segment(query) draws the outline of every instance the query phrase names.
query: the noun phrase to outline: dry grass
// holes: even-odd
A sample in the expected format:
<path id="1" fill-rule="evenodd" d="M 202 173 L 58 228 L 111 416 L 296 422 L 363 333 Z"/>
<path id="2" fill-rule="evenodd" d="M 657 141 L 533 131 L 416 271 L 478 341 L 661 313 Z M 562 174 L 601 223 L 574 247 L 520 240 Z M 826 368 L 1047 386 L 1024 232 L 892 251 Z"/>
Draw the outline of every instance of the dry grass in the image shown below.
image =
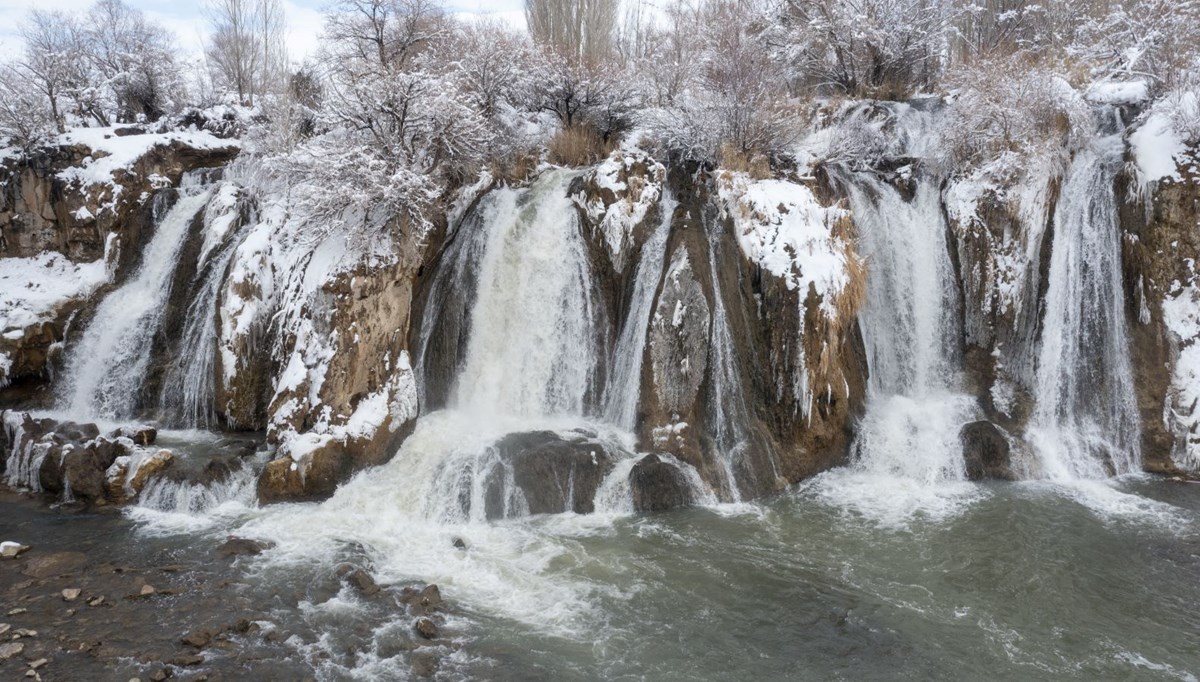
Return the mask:
<path id="1" fill-rule="evenodd" d="M 745 172 L 753 179 L 758 180 L 769 179 L 773 177 L 769 161 L 766 156 L 760 153 L 748 154 L 730 143 L 724 143 L 720 151 L 719 166 L 723 169 L 735 172 Z"/>
<path id="2" fill-rule="evenodd" d="M 853 332 L 856 317 L 866 299 L 868 267 L 866 261 L 856 252 L 853 222 L 849 213 L 844 213 L 831 226 L 831 235 L 846 242 L 844 253 L 847 281 L 845 285 L 835 296 L 833 302 L 834 314 L 831 319 L 819 310 L 807 306 L 806 327 L 812 331 L 806 335 L 805 359 L 811 387 L 842 387 L 846 365 L 846 343 Z"/>
<path id="3" fill-rule="evenodd" d="M 604 159 L 614 150 L 616 145 L 610 141 L 606 141 L 593 127 L 586 125 L 578 125 L 561 129 L 549 142 L 548 149 L 550 162 L 561 166 L 585 166 L 597 163 Z"/>
<path id="4" fill-rule="evenodd" d="M 495 179 L 513 184 L 519 184 L 530 178 L 538 166 L 539 160 L 539 155 L 535 150 L 502 158 L 495 158 L 490 161 L 488 168 Z"/>

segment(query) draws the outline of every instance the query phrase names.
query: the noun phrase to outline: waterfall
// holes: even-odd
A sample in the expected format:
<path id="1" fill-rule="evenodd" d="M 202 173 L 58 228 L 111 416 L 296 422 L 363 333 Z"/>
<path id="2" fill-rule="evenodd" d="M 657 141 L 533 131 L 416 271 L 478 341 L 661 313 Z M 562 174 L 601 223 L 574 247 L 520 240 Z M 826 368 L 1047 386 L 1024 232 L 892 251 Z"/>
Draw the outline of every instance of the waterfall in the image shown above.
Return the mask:
<path id="1" fill-rule="evenodd" d="M 582 416 L 597 363 L 596 305 L 591 295 L 592 281 L 585 243 L 580 233 L 577 214 L 566 193 L 574 173 L 558 171 L 545 174 L 520 201 L 500 201 L 508 210 L 496 214 L 486 227 L 486 242 L 478 268 L 478 285 L 464 365 L 454 390 L 454 403 L 459 409 L 489 414 L 529 417 L 560 415 Z"/>
<path id="2" fill-rule="evenodd" d="M 872 173 L 843 173 L 843 178 L 860 238 L 859 247 L 869 267 L 866 302 L 859 316 L 870 374 L 868 404 L 855 445 L 858 469 L 930 483 L 965 478 L 958 430 L 976 414 L 975 400 L 960 392 L 960 350 L 959 297 L 947 239 L 947 231 L 936 183 L 918 180 L 913 198 L 907 202 L 898 190 Z"/>
<path id="3" fill-rule="evenodd" d="M 160 411 L 172 418 L 185 428 L 207 428 L 215 423 L 213 400 L 217 334 L 217 308 L 228 267 L 248 229 L 244 228 L 218 248 L 215 256 L 202 261 L 193 284 L 195 294 L 188 306 L 181 339 L 174 358 L 167 371 L 159 400 Z"/>
<path id="4" fill-rule="evenodd" d="M 123 285 L 111 293 L 100 303 L 90 324 L 75 344 L 66 362 L 65 392 L 60 395 L 59 404 L 68 414 L 93 417 L 118 418 L 130 417 L 138 402 L 138 398 L 149 364 L 152 339 L 158 330 L 169 298 L 171 281 L 189 228 L 208 200 L 209 188 L 201 183 L 202 171 L 185 174 L 179 189 L 177 201 L 157 223 L 153 237 L 145 248 L 139 268 Z"/>
<path id="5" fill-rule="evenodd" d="M 665 251 L 676 203 L 667 189 L 659 205 L 660 219 L 659 225 L 643 246 L 635 275 L 635 284 L 630 305 L 613 356 L 614 367 L 605 392 L 604 415 L 606 421 L 631 432 L 636 426 L 636 415 L 640 394 L 642 367 L 655 297 L 661 282 L 665 258 Z"/>
<path id="6" fill-rule="evenodd" d="M 1068 171 L 1055 217 L 1051 259 L 1035 390 L 1036 406 L 1028 436 L 1046 477 L 1058 480 L 1103 477 L 1135 471 L 1140 463 L 1140 427 L 1134 389 L 1122 281 L 1121 240 L 1114 180 L 1122 162 L 1124 149 L 1120 133 L 1099 138 L 1076 155 Z"/>
<path id="7" fill-rule="evenodd" d="M 706 220 L 710 274 L 713 286 L 712 322 L 710 328 L 710 388 L 707 402 L 709 425 L 716 451 L 714 455 L 724 479 L 724 491 L 729 500 L 735 502 L 742 501 L 736 474 L 737 465 L 749 446 L 746 428 L 749 412 L 746 406 L 740 374 L 737 367 L 736 352 L 730 327 L 717 265 L 720 242 L 720 223 L 714 222 L 709 225 Z"/>

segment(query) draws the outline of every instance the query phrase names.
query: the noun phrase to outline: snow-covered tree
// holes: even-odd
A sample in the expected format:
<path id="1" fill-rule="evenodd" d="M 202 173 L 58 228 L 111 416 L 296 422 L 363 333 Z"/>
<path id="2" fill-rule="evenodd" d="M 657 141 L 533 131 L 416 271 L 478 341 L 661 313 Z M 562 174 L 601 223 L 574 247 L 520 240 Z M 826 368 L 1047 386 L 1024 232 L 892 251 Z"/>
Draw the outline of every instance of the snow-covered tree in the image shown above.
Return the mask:
<path id="1" fill-rule="evenodd" d="M 14 65 L 0 65 L 0 138 L 4 138 L 0 144 L 17 147 L 29 151 L 47 142 L 55 133 L 58 123 L 53 116 L 44 96 L 23 71 Z"/>
<path id="2" fill-rule="evenodd" d="M 1200 50 L 1200 4 L 1194 0 L 1129 0 L 1125 2 L 1113 2 L 1109 10 L 1083 22 L 1070 46 L 1070 53 L 1090 66 L 1095 78 L 1111 80 L 1144 80 L 1155 86 L 1169 86 Z"/>
<path id="3" fill-rule="evenodd" d="M 141 11 L 131 8 L 121 0 L 99 0 L 87 14 L 86 53 L 94 73 L 91 79 L 110 93 L 110 106 L 116 120 L 130 122 L 141 116 L 154 121 L 180 104 L 184 94 L 182 72 L 176 61 L 173 36 L 160 26 L 147 21 Z"/>
<path id="4" fill-rule="evenodd" d="M 42 97 L 59 132 L 64 132 L 71 102 L 75 103 L 76 113 L 88 117 L 99 115 L 103 125 L 102 111 L 90 95 L 87 77 L 84 34 L 79 22 L 60 12 L 46 12 L 34 10 L 20 28 L 21 34 L 25 41 L 25 55 L 14 65 L 24 78 Z"/>

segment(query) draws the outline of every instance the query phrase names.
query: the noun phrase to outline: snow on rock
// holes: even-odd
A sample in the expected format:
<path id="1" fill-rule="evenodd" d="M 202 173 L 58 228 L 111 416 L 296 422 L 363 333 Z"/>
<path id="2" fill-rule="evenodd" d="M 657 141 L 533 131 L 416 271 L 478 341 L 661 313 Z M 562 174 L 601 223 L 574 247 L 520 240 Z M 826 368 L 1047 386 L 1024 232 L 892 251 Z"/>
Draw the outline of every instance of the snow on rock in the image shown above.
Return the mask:
<path id="1" fill-rule="evenodd" d="M 1149 92 L 1147 82 L 1140 80 L 1135 81 L 1103 81 L 1092 84 L 1085 93 L 1085 98 L 1090 101 L 1102 104 L 1123 105 L 1142 103 L 1149 99 Z"/>
<path id="2" fill-rule="evenodd" d="M 1191 282 L 1186 285 L 1177 281 L 1162 305 L 1163 316 L 1167 327 L 1176 337 L 1180 347 L 1168 399 L 1166 419 L 1168 428 L 1177 434 L 1176 447 L 1173 458 L 1177 466 L 1192 472 L 1200 473 L 1200 290 L 1197 286 L 1194 262 L 1188 262 L 1193 273 Z"/>
<path id="3" fill-rule="evenodd" d="M 624 148 L 618 150 L 584 176 L 584 190 L 571 198 L 586 212 L 588 223 L 600 232 L 617 269 L 623 271 L 626 261 L 625 254 L 637 241 L 637 230 L 644 225 L 648 214 L 662 199 L 667 169 L 643 152 L 635 149 Z"/>
<path id="4" fill-rule="evenodd" d="M 82 164 L 59 172 L 58 177 L 68 183 L 81 187 L 116 182 L 115 174 L 122 170 L 130 170 L 139 159 L 156 147 L 169 145 L 176 142 L 198 150 L 227 148 L 238 145 L 236 141 L 219 138 L 206 131 L 173 131 L 161 133 L 118 135 L 116 127 L 102 128 L 78 128 L 60 135 L 57 142 L 60 146 L 84 146 L 91 150 L 91 155 L 83 160 Z"/>
<path id="5" fill-rule="evenodd" d="M 830 320 L 836 317 L 836 299 L 849 282 L 849 262 L 852 246 L 848 238 L 836 234 L 838 222 L 848 217 L 846 209 L 823 206 L 808 187 L 784 180 L 753 180 L 745 173 L 723 172 L 718 176 L 718 191 L 727 215 L 733 220 L 739 244 L 747 258 L 769 272 L 785 280 L 789 289 L 799 290 L 802 302 L 811 286 L 822 299 L 822 309 Z"/>
<path id="6" fill-rule="evenodd" d="M 110 280 L 111 274 L 104 258 L 90 263 L 76 264 L 58 252 L 44 252 L 32 258 L 0 258 L 0 358 L 0 385 L 8 384 L 16 355 L 27 334 L 36 333 L 45 325 L 57 322 L 68 304 L 85 299 Z"/>
<path id="7" fill-rule="evenodd" d="M 1184 138 L 1178 131 L 1169 113 L 1160 106 L 1156 106 L 1141 127 L 1129 135 L 1129 141 L 1141 182 L 1147 184 L 1167 179 L 1181 180 L 1176 157 L 1183 158 L 1187 150 Z"/>

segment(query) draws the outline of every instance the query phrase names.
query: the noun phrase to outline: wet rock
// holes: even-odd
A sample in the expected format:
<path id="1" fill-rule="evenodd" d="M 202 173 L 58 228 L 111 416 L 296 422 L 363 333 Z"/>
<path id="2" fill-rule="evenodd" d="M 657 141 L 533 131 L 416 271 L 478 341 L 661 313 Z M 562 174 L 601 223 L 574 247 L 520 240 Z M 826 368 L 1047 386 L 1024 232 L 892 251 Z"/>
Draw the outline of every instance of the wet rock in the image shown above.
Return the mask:
<path id="1" fill-rule="evenodd" d="M 0 661 L 5 661 L 21 654 L 25 648 L 25 644 L 18 642 L 12 642 L 8 643 L 0 644 Z"/>
<path id="2" fill-rule="evenodd" d="M 61 594 L 64 601 L 71 602 L 76 600 L 81 594 L 82 590 L 79 588 L 69 588 L 62 590 Z"/>
<path id="3" fill-rule="evenodd" d="M 161 682 L 171 677 L 171 672 L 165 668 L 160 668 L 149 674 L 149 679 L 153 682 Z"/>
<path id="4" fill-rule="evenodd" d="M 157 429 L 151 426 L 145 425 L 139 425 L 137 426 L 124 426 L 117 429 L 107 436 L 111 439 L 127 438 L 133 441 L 135 445 L 144 446 L 148 446 L 153 444 L 157 438 Z"/>
<path id="5" fill-rule="evenodd" d="M 203 656 L 199 654 L 192 654 L 188 655 L 181 655 L 170 659 L 169 664 L 180 667 L 189 667 L 202 664 L 205 660 Z"/>
<path id="6" fill-rule="evenodd" d="M 231 537 L 216 550 L 217 555 L 221 558 L 227 558 L 237 556 L 252 556 L 261 554 L 264 550 L 269 549 L 274 544 L 261 542 L 244 538 Z"/>
<path id="7" fill-rule="evenodd" d="M 638 512 L 649 512 L 666 510 L 689 505 L 694 503 L 690 484 L 678 467 L 656 454 L 651 454 L 642 458 L 631 470 L 629 478 L 634 507 Z"/>
<path id="8" fill-rule="evenodd" d="M 990 422 L 980 421 L 965 425 L 960 433 L 967 478 L 972 481 L 991 480 L 1016 480 L 1011 467 L 1011 448 L 1008 438 L 1000 428 Z"/>
<path id="9" fill-rule="evenodd" d="M 147 584 L 142 586 L 139 592 L 139 596 L 148 596 L 156 594 L 156 589 L 151 585 Z"/>
<path id="10" fill-rule="evenodd" d="M 464 550 L 468 547 L 465 542 L 462 538 L 457 537 L 453 539 L 453 546 L 457 549 Z"/>
<path id="11" fill-rule="evenodd" d="M 439 635 L 439 629 L 432 619 L 426 617 L 420 618 L 414 623 L 414 628 L 419 635 L 426 639 L 436 639 Z"/>
<path id="12" fill-rule="evenodd" d="M 431 584 L 420 590 L 409 587 L 404 587 L 397 598 L 399 603 L 409 606 L 416 612 L 427 614 L 437 609 L 443 602 L 440 590 L 436 584 Z"/>
<path id="13" fill-rule="evenodd" d="M 359 592 L 364 595 L 369 596 L 379 593 L 381 588 L 377 584 L 370 574 L 361 568 L 348 564 L 341 564 L 336 571 L 337 576 L 342 580 L 353 587 Z"/>
<path id="14" fill-rule="evenodd" d="M 31 669 L 36 670 L 41 668 L 48 664 L 49 660 L 45 658 L 41 658 L 34 661 L 29 664 Z"/>
<path id="15" fill-rule="evenodd" d="M 509 434 L 493 446 L 498 458 L 486 474 L 485 511 L 487 518 L 491 519 L 533 514 L 559 513 L 569 511 L 584 514 L 593 512 L 595 493 L 614 464 L 616 458 L 605 444 L 581 434 L 567 435 L 546 431 Z M 520 500 L 515 499 L 514 492 L 520 492 Z"/>
<path id="16" fill-rule="evenodd" d="M 174 462 L 174 455 L 168 450 L 163 449 L 143 461 L 129 479 L 128 485 L 135 493 L 139 493 L 143 490 L 150 479 L 163 473 Z"/>
<path id="17" fill-rule="evenodd" d="M 105 603 L 105 598 L 102 596 L 98 596 L 93 598 L 92 598 L 87 601 L 88 606 L 93 607 L 99 607 Z"/>
<path id="18" fill-rule="evenodd" d="M 80 424 L 71 421 L 62 422 L 56 427 L 54 432 L 68 441 L 81 442 L 90 440 L 98 437 L 100 433 L 97 425 L 92 423 Z"/>
<path id="19" fill-rule="evenodd" d="M 69 487 L 70 495 L 82 500 L 96 500 L 104 497 L 106 492 L 105 479 L 105 472 L 108 467 L 97 455 L 96 447 L 68 446 L 64 447 L 65 454 L 62 459 L 62 474 L 65 487 Z"/>
<path id="20" fill-rule="evenodd" d="M 429 652 L 421 651 L 413 654 L 410 662 L 413 675 L 424 678 L 433 677 L 437 671 L 439 666 L 438 657 Z"/>
<path id="21" fill-rule="evenodd" d="M 214 636 L 213 632 L 208 629 L 201 628 L 193 631 L 184 636 L 181 640 L 183 644 L 200 649 L 208 645 L 212 640 Z"/>
<path id="22" fill-rule="evenodd" d="M 16 542 L 8 541 L 0 542 L 0 558 L 9 559 L 14 559 L 30 549 L 29 547 Z"/>
<path id="23" fill-rule="evenodd" d="M 41 579 L 77 573 L 87 565 L 87 556 L 80 552 L 59 552 L 41 556 L 36 556 L 28 559 L 23 570 L 24 575 L 32 578 Z"/>

